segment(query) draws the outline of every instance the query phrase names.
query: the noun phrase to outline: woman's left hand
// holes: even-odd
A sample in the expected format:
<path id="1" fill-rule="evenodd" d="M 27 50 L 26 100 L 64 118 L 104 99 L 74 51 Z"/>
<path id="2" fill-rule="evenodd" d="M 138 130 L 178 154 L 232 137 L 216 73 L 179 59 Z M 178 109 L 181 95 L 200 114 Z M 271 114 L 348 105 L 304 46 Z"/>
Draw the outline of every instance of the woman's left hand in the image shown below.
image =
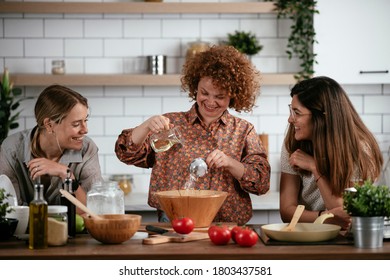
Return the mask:
<path id="1" fill-rule="evenodd" d="M 229 157 L 223 152 L 217 149 L 216 149 L 209 154 L 206 159 L 206 162 L 209 168 L 213 168 L 214 167 L 216 168 L 229 167 L 230 161 L 230 157 Z"/>
<path id="2" fill-rule="evenodd" d="M 63 180 L 66 176 L 66 173 L 67 167 L 54 161 L 44 158 L 35 158 L 30 161 L 27 165 L 28 168 L 30 172 L 32 178 L 34 181 L 37 177 L 45 175 L 56 176 L 61 177 Z"/>

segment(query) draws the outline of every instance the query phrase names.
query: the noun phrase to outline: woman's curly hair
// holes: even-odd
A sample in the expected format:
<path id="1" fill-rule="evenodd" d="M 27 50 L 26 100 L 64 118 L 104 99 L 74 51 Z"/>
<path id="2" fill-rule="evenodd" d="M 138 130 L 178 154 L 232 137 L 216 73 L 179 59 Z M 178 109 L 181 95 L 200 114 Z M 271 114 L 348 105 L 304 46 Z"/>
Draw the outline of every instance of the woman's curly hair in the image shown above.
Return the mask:
<path id="1" fill-rule="evenodd" d="M 229 108 L 233 108 L 238 112 L 250 112 L 254 106 L 257 98 L 260 93 L 260 73 L 247 58 L 247 57 L 231 46 L 224 45 L 222 46 L 213 46 L 208 50 L 197 54 L 187 60 L 183 67 L 181 82 L 181 90 L 189 92 L 189 96 L 192 100 L 196 100 L 198 88 L 198 84 L 201 78 L 206 77 L 210 77 L 217 88 L 229 94 L 230 100 Z"/>

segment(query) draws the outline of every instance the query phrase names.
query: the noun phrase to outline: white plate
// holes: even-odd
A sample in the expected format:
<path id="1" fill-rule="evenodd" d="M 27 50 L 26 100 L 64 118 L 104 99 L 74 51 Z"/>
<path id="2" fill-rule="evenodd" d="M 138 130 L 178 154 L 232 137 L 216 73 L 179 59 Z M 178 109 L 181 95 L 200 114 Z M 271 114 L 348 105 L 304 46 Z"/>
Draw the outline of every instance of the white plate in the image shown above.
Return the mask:
<path id="1" fill-rule="evenodd" d="M 17 198 L 15 190 L 12 183 L 9 178 L 5 175 L 0 175 L 0 188 L 6 189 L 5 190 L 6 195 L 7 193 L 11 194 L 12 197 L 9 197 L 9 198 L 5 200 L 6 203 L 8 199 L 9 206 L 13 206 L 17 205 Z"/>

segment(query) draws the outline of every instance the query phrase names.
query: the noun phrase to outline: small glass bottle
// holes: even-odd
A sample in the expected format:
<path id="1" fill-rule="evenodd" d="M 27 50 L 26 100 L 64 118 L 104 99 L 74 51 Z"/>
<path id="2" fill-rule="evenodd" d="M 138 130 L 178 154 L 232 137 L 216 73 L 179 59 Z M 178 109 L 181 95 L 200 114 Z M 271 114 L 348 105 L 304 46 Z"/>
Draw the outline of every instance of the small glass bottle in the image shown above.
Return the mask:
<path id="1" fill-rule="evenodd" d="M 29 249 L 43 249 L 48 247 L 48 205 L 43 195 L 43 190 L 44 188 L 42 184 L 36 183 L 34 186 L 34 199 L 30 202 L 29 209 Z"/>
<path id="2" fill-rule="evenodd" d="M 66 244 L 68 239 L 68 223 L 67 212 L 68 210 L 66 206 L 58 205 L 49 205 L 48 208 L 48 246 L 61 246 Z"/>

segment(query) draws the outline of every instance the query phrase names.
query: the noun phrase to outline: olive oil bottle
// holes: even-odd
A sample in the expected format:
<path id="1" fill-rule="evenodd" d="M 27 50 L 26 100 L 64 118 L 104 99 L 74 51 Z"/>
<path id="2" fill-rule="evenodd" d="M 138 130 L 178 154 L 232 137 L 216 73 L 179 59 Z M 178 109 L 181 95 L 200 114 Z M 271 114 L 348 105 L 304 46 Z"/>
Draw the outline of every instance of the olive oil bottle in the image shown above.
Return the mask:
<path id="1" fill-rule="evenodd" d="M 30 202 L 29 209 L 29 249 L 43 249 L 48 247 L 48 205 L 44 198 L 43 193 L 43 185 L 37 182 L 34 186 L 34 199 Z"/>

